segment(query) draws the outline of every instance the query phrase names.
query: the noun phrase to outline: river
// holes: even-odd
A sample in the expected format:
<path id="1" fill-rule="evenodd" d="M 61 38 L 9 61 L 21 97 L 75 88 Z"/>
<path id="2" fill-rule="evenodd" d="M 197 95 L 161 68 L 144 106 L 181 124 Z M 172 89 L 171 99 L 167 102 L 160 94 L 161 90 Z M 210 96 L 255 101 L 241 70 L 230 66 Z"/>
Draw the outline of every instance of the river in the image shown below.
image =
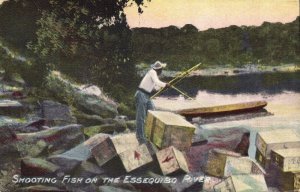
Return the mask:
<path id="1" fill-rule="evenodd" d="M 258 131 L 263 131 L 275 129 L 297 129 L 300 133 L 300 71 L 293 73 L 271 73 L 251 74 L 235 76 L 196 77 L 189 78 L 184 80 L 177 85 L 179 89 L 184 91 L 195 100 L 185 99 L 174 90 L 170 90 L 154 100 L 155 107 L 170 110 L 174 110 L 199 106 L 210 106 L 251 101 L 264 100 L 269 104 L 265 107 L 266 111 L 257 113 L 240 115 L 229 116 L 221 118 L 209 119 L 194 118 L 193 121 L 201 131 L 198 132 L 200 135 L 202 131 L 212 131 L 218 129 L 239 127 L 248 129 L 250 132 L 250 141 L 249 156 L 254 158 L 256 149 L 255 144 L 256 135 Z"/>

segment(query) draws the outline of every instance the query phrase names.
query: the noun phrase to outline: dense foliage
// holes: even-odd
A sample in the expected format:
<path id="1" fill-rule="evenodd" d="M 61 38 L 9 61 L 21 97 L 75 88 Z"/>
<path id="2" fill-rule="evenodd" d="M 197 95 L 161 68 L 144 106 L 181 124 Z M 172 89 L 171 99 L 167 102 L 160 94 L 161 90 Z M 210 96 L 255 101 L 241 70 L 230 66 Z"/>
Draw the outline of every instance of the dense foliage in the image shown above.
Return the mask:
<path id="1" fill-rule="evenodd" d="M 174 26 L 159 29 L 147 28 L 135 28 L 133 31 L 134 58 L 139 62 L 149 63 L 156 59 L 160 59 L 169 63 L 172 69 L 179 69 L 189 67 L 200 62 L 211 65 L 224 65 L 241 66 L 245 64 L 254 64 L 265 65 L 287 63 L 299 63 L 300 59 L 299 50 L 300 52 L 299 35 L 299 17 L 294 21 L 287 24 L 265 22 L 261 26 L 257 27 L 252 26 L 248 27 L 244 26 L 240 27 L 236 26 L 232 26 L 220 29 L 211 29 L 204 31 L 199 31 L 192 25 L 186 25 L 180 29 Z"/>
<path id="2" fill-rule="evenodd" d="M 5 1 L 0 5 L 0 36 L 5 39 L 5 41 L 11 44 L 15 47 L 24 51 L 26 48 L 26 44 L 31 41 L 36 37 L 36 32 L 37 28 L 36 21 L 40 18 L 42 10 L 46 10 L 48 6 L 48 0 L 41 0 L 37 1 L 33 0 L 11 0 Z"/>
<path id="3" fill-rule="evenodd" d="M 93 83 L 99 85 L 112 94 L 119 96 L 128 90 L 126 87 L 132 87 L 136 76 L 134 62 L 132 58 L 131 39 L 131 32 L 127 24 L 123 8 L 135 2 L 139 7 L 137 12 L 142 12 L 143 0 L 119 0 L 115 1 L 107 0 L 70 0 L 66 1 L 52 0 L 44 0 L 40 1 L 28 0 L 10 0 L 4 2 L 0 8 L 0 35 L 11 45 L 19 50 L 23 51 L 27 47 L 29 51 L 29 56 L 35 58 L 39 65 L 49 66 L 49 62 L 53 68 L 61 71 L 69 75 L 73 78 L 84 83 Z M 49 67 L 43 67 L 44 71 Z M 12 66 L 8 62 L 7 65 Z"/>

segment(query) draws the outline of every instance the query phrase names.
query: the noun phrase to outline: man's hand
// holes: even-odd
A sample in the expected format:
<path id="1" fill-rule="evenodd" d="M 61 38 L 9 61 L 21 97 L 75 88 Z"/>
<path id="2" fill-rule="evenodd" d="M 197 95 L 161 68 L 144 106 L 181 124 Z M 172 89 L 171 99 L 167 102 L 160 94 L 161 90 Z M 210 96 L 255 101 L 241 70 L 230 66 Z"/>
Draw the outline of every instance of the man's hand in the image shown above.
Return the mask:
<path id="1" fill-rule="evenodd" d="M 162 90 L 166 90 L 172 86 L 168 83 L 166 83 L 165 87 L 162 88 Z"/>

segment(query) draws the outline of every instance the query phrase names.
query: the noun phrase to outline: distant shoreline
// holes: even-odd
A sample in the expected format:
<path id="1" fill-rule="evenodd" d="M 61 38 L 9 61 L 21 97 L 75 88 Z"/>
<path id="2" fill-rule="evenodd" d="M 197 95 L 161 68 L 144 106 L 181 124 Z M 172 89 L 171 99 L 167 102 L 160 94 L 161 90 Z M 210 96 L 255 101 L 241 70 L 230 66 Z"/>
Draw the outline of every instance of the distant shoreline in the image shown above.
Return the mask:
<path id="1" fill-rule="evenodd" d="M 283 72 L 295 72 L 300 71 L 300 65 L 294 64 L 282 64 L 284 65 L 273 66 L 269 65 L 270 66 L 247 65 L 243 67 L 222 67 L 214 66 L 210 68 L 207 68 L 194 71 L 189 75 L 189 77 L 196 76 L 234 76 L 246 74 L 268 73 Z M 169 78 L 174 77 L 181 72 L 176 71 L 166 70 L 165 70 L 162 75 L 164 77 Z M 142 76 L 146 73 L 148 69 L 141 69 L 143 70 L 138 70 L 138 75 Z"/>

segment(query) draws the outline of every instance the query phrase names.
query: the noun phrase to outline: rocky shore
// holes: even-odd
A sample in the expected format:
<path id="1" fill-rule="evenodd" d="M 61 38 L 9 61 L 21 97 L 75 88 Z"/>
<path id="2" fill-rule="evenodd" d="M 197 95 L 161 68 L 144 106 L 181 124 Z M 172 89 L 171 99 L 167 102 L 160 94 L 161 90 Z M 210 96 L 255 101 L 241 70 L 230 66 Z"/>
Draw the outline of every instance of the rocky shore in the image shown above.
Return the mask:
<path id="1" fill-rule="evenodd" d="M 57 72 L 51 72 L 44 87 L 48 97 L 34 89 L 26 87 L 25 83 L 1 81 L 0 92 L 0 192 L 19 191 L 73 191 L 102 192 L 121 191 L 128 192 L 143 191 L 171 192 L 214 191 L 214 186 L 219 183 L 224 182 L 227 177 L 233 174 L 242 174 L 266 176 L 264 169 L 248 156 L 249 140 L 249 131 L 243 128 L 221 129 L 210 131 L 197 126 L 191 144 L 181 151 L 172 146 L 159 148 L 151 142 L 144 144 L 139 144 L 135 136 L 135 121 L 118 112 L 118 104 L 104 94 L 101 89 L 93 85 L 79 85 L 71 82 Z M 234 164 L 225 164 L 220 170 L 215 168 L 217 162 L 224 162 L 224 157 L 230 158 Z M 176 143 L 180 147 L 180 137 L 175 137 Z M 174 139 L 174 135 L 168 139 Z M 241 164 L 247 167 L 237 166 Z"/>
<path id="2" fill-rule="evenodd" d="M 92 85 L 77 85 L 62 77 L 60 73 L 56 72 L 52 72 L 48 77 L 44 92 L 49 96 L 47 98 L 44 94 L 40 94 L 38 89 L 26 87 L 25 82 L 16 82 L 18 81 L 7 82 L 1 81 L 0 88 L 0 191 L 73 191 L 64 185 L 46 186 L 38 182 L 20 183 L 16 181 L 22 177 L 31 178 L 42 177 L 46 178 L 69 174 L 74 171 L 83 163 L 84 169 L 89 169 L 93 173 L 99 173 L 93 164 L 88 162 L 90 146 L 86 148 L 86 142 L 95 140 L 97 142 L 98 135 L 107 134 L 112 136 L 122 132 L 131 132 L 134 126 L 134 122 L 130 121 L 124 116 L 119 116 L 117 110 L 118 104 L 103 94 L 100 88 Z"/>

